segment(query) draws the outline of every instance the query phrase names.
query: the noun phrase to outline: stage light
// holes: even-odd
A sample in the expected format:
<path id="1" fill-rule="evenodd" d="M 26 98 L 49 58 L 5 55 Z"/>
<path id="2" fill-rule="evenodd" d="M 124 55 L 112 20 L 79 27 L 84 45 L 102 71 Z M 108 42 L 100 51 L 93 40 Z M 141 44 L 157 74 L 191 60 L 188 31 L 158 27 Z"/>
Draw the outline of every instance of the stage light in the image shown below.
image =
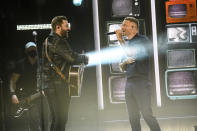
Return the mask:
<path id="1" fill-rule="evenodd" d="M 158 48 L 157 37 L 157 28 L 156 17 L 156 13 L 155 0 L 151 0 L 151 12 L 152 18 L 151 16 L 152 20 L 152 30 L 153 34 L 152 32 L 153 38 L 153 46 L 154 58 L 155 74 L 156 90 L 157 106 L 160 107 L 162 106 L 161 99 L 160 81 L 159 66 Z"/>
<path id="2" fill-rule="evenodd" d="M 144 48 L 140 45 L 132 46 L 134 47 L 126 46 L 121 46 L 117 45 L 119 46 L 113 46 L 106 48 L 104 48 L 99 51 L 87 52 L 86 54 L 89 58 L 89 62 L 87 66 L 94 66 L 99 65 L 100 62 L 103 65 L 107 64 L 121 62 L 119 61 L 130 57 L 135 58 L 139 60 L 140 59 L 144 59 L 142 58 L 147 57 L 147 53 Z"/>
<path id="3" fill-rule="evenodd" d="M 89 52 L 86 54 L 89 58 L 89 64 L 86 66 L 95 66 L 99 64 L 100 63 L 104 65 L 105 64 L 114 63 L 112 62 L 117 62 L 121 59 L 120 58 L 124 56 L 124 54 L 123 50 L 119 47 L 114 47 L 112 48 L 105 48 L 101 50 L 100 51 L 100 52 L 97 51 Z"/>
<path id="4" fill-rule="evenodd" d="M 51 29 L 51 24 L 34 24 L 32 25 L 17 25 L 17 30 L 29 30 L 42 29 Z"/>
<path id="5" fill-rule="evenodd" d="M 30 25 L 17 25 L 17 30 L 37 30 L 35 29 L 40 30 L 47 29 L 51 29 L 51 24 L 32 24 Z M 69 23 L 68 24 L 68 25 L 71 29 L 71 24 Z"/>
<path id="6" fill-rule="evenodd" d="M 81 6 L 81 5 L 83 1 L 84 0 L 73 0 L 73 4 L 76 6 Z"/>

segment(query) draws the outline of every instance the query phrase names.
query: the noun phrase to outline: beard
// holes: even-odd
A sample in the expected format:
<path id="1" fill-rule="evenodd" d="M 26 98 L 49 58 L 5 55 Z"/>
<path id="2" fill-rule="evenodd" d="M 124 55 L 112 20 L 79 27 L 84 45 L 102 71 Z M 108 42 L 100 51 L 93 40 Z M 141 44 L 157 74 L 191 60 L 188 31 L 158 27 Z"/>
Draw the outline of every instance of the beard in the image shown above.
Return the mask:
<path id="1" fill-rule="evenodd" d="M 61 36 L 65 38 L 68 38 L 68 31 L 64 30 L 61 30 Z"/>

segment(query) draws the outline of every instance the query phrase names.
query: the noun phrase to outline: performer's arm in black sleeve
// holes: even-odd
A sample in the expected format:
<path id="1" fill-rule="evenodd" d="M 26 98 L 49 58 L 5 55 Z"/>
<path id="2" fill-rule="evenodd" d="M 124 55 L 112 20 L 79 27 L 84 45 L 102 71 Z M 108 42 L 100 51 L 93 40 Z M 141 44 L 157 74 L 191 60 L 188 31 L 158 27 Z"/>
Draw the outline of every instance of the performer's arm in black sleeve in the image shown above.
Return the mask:
<path id="1" fill-rule="evenodd" d="M 82 64 L 80 63 L 88 64 L 88 57 L 84 55 L 82 55 L 72 51 L 69 46 L 68 44 L 63 43 L 63 42 L 61 39 L 57 41 L 56 49 L 56 53 L 63 57 L 66 61 L 72 64 Z"/>

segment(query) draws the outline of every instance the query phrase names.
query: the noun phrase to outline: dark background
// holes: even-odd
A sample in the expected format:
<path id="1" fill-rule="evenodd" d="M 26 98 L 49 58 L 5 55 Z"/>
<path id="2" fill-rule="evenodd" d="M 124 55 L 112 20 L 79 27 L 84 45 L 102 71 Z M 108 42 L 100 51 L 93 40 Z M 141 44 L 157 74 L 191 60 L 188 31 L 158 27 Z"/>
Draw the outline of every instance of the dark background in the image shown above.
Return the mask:
<path id="1" fill-rule="evenodd" d="M 27 31 L 16 31 L 16 25 L 27 24 L 50 24 L 52 18 L 57 15 L 63 15 L 67 16 L 68 20 L 71 24 L 71 28 L 69 41 L 73 50 L 79 52 L 85 51 L 86 52 L 94 50 L 93 18 L 92 9 L 92 0 L 84 0 L 81 6 L 77 7 L 73 5 L 72 0 L 13 0 L 15 1 L 7 0 L 3 0 L 0 6 L 0 46 L 1 44 L 0 53 L 0 77 L 3 81 L 1 89 L 3 89 L 3 99 L 4 111 L 7 125 L 7 117 L 9 113 L 10 103 L 10 98 L 9 94 L 8 81 L 13 68 L 14 68 L 14 62 L 18 60 L 24 56 L 24 46 L 27 42 L 35 40 L 32 34 L 33 30 Z M 79 98 L 74 98 L 71 107 L 71 121 L 77 121 L 83 125 L 85 120 L 92 124 L 96 128 L 101 126 L 103 120 L 127 119 L 127 114 L 125 111 L 125 104 L 118 104 L 114 105 L 110 104 L 109 99 L 108 85 L 109 69 L 109 65 L 103 65 L 103 76 L 104 98 L 105 109 L 102 111 L 98 111 L 97 102 L 96 72 L 95 67 L 85 69 L 84 76 L 84 87 L 82 91 L 82 96 Z M 197 104 L 197 100 L 181 100 L 171 101 L 166 95 L 164 77 L 164 73 L 166 69 L 166 62 L 165 53 L 167 48 L 166 44 L 165 17 L 165 0 L 160 1 L 156 0 L 157 27 L 158 43 L 161 88 L 162 100 L 162 107 L 160 108 L 156 106 L 155 84 L 153 91 L 153 106 L 154 112 L 157 117 L 166 116 L 189 116 L 197 114 L 196 110 Z M 112 0 L 99 0 L 99 8 L 101 44 L 101 48 L 107 47 L 106 26 L 106 21 L 120 20 L 122 21 L 124 17 L 114 18 L 111 15 L 111 4 Z M 151 11 L 150 4 L 150 0 L 141 0 L 141 16 L 136 18 L 145 19 L 146 31 L 147 36 L 152 40 Z M 50 32 L 50 30 L 36 30 L 38 34 L 37 39 L 38 39 L 37 43 L 39 52 L 41 51 L 41 47 L 44 40 Z M 73 112 L 77 113 L 74 116 Z M 0 105 L 2 106 L 2 100 Z"/>
<path id="2" fill-rule="evenodd" d="M 32 0 L 28 1 L 24 0 L 17 0 L 11 1 L 3 0 L 0 6 L 0 41 L 1 46 L 0 51 L 0 77 L 3 82 L 1 89 L 2 96 L 1 101 L 1 128 L 3 123 L 2 118 L 2 113 L 5 115 L 6 130 L 10 129 L 12 125 L 10 123 L 11 121 L 9 117 L 11 105 L 10 97 L 9 92 L 9 82 L 10 75 L 14 67 L 14 63 L 18 60 L 24 57 L 24 47 L 26 43 L 30 41 L 34 41 L 34 37 L 31 33 L 35 30 L 23 31 L 16 31 L 16 25 L 35 24 L 50 24 L 53 17 L 59 15 L 63 15 L 67 16 L 68 20 L 71 24 L 71 30 L 69 34 L 70 36 L 69 41 L 73 50 L 81 53 L 83 49 L 86 52 L 94 49 L 93 21 L 92 10 L 92 5 L 91 0 L 85 0 L 81 6 L 77 7 L 73 5 L 72 0 Z M 37 43 L 39 53 L 41 53 L 42 44 L 44 40 L 50 32 L 50 30 L 36 30 L 38 35 L 37 36 Z M 4 109 L 4 113 L 2 110 L 2 104 Z M 95 81 L 95 77 L 91 77 L 94 79 L 94 83 Z M 94 70 L 95 69 L 89 69 Z"/>

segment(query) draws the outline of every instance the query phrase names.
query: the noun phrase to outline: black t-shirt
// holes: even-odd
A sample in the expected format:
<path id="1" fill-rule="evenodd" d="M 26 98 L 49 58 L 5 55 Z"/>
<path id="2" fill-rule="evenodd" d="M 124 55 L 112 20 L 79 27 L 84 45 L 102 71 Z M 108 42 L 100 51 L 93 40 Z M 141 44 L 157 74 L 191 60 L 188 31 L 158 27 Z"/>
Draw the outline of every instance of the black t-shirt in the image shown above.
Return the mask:
<path id="1" fill-rule="evenodd" d="M 151 46 L 152 46 L 150 40 L 145 36 L 137 34 L 134 38 L 126 42 L 127 48 L 129 50 L 128 54 L 132 54 L 131 55 L 132 56 L 134 56 L 135 60 L 135 62 L 131 64 L 128 64 L 126 70 L 127 79 L 135 81 L 136 81 L 138 84 L 139 80 L 143 83 L 151 82 L 152 75 L 151 75 L 152 73 L 150 61 L 151 53 L 152 53 Z M 133 52 L 135 53 L 132 55 Z"/>
<path id="2" fill-rule="evenodd" d="M 29 62 L 27 58 L 26 58 L 19 60 L 16 64 L 16 66 L 14 70 L 14 73 L 20 74 L 20 76 L 16 84 L 16 92 L 17 96 L 22 97 L 26 97 L 30 95 L 35 93 L 37 88 L 37 76 L 36 78 L 37 70 L 37 65 L 36 63 L 33 65 Z"/>

